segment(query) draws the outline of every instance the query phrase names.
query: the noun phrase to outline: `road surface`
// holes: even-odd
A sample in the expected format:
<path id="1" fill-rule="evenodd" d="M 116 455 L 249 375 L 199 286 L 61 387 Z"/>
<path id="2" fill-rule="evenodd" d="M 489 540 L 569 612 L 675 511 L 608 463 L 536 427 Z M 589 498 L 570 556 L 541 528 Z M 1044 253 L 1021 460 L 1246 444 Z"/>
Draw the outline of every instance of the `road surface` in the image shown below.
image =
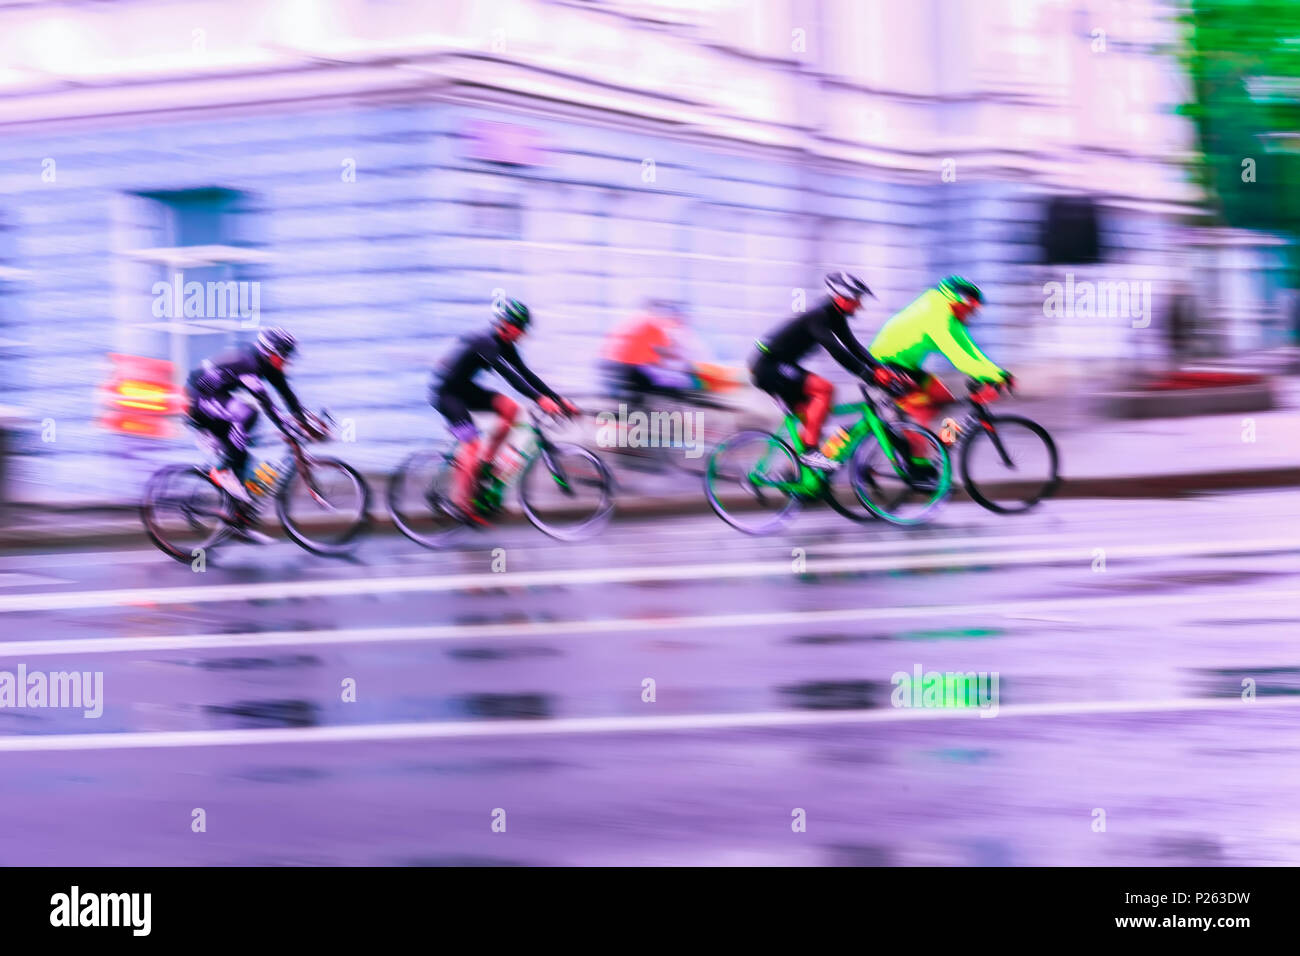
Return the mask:
<path id="1" fill-rule="evenodd" d="M 789 865 L 1300 864 L 1300 630 L 1300 505 L 1293 494 L 1255 493 L 1182 500 L 1049 502 L 1035 514 L 1007 519 L 954 503 L 923 530 L 852 524 L 828 512 L 806 512 L 781 536 L 752 540 L 705 516 L 618 522 L 596 541 L 566 546 L 523 526 L 478 533 L 456 552 L 435 555 L 392 535 L 369 539 L 350 563 L 314 558 L 287 544 L 227 547 L 196 572 L 147 547 L 0 555 L 0 671 L 102 673 L 102 715 L 87 718 L 84 707 L 0 707 L 0 861 L 12 865 Z M 898 674 L 982 674 L 988 697 L 981 701 L 898 699 Z"/>

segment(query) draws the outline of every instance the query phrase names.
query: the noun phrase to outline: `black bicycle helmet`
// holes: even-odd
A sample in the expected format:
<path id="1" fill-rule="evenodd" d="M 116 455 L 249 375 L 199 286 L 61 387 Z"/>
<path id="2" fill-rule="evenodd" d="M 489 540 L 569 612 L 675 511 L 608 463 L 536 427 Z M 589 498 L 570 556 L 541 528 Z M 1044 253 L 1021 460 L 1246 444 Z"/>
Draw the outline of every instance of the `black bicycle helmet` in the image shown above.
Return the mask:
<path id="1" fill-rule="evenodd" d="M 267 357 L 276 356 L 283 358 L 289 358 L 296 350 L 296 340 L 292 334 L 282 328 L 275 327 L 263 330 L 257 335 L 256 346 L 258 352 Z"/>
<path id="2" fill-rule="evenodd" d="M 874 295 L 866 284 L 859 278 L 845 271 L 829 273 L 825 277 L 825 285 L 832 296 L 843 299 L 860 300 L 864 295 L 874 297 Z"/>
<path id="3" fill-rule="evenodd" d="M 523 329 L 527 328 L 531 320 L 531 314 L 527 306 L 515 299 L 507 298 L 498 301 L 493 308 L 493 316 L 496 321 Z"/>

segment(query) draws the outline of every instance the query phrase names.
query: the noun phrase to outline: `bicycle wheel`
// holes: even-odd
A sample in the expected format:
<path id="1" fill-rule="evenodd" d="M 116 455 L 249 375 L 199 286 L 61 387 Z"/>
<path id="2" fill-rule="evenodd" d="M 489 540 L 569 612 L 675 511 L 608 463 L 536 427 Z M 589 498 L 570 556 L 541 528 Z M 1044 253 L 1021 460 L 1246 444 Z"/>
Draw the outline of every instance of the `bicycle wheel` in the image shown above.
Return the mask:
<path id="1" fill-rule="evenodd" d="M 577 540 L 597 533 L 608 521 L 613 511 L 613 479 L 604 462 L 594 453 L 579 445 L 562 442 L 550 444 L 529 460 L 520 477 L 520 498 L 525 515 L 541 531 L 559 540 Z"/>
<path id="2" fill-rule="evenodd" d="M 192 561 L 197 550 L 212 548 L 229 534 L 228 523 L 234 515 L 234 503 L 227 493 L 213 484 L 202 471 L 192 466 L 172 465 L 159 470 L 146 485 L 141 506 L 141 518 L 148 537 L 160 550 L 179 561 Z"/>
<path id="3" fill-rule="evenodd" d="M 842 466 L 828 476 L 828 480 L 823 491 L 823 499 L 832 509 L 842 516 L 854 522 L 863 523 L 879 520 L 878 515 L 863 507 L 854 487 L 850 476 L 856 467 L 850 457 Z"/>
<path id="4" fill-rule="evenodd" d="M 301 547 L 313 553 L 329 556 L 345 554 L 352 550 L 356 537 L 368 526 L 370 491 L 367 483 L 361 474 L 342 461 L 331 458 L 316 458 L 311 461 L 309 476 L 295 468 L 281 486 L 276 499 L 277 512 L 288 536 Z"/>
<path id="5" fill-rule="evenodd" d="M 408 538 L 424 547 L 438 549 L 445 547 L 466 529 L 466 525 L 450 506 L 453 481 L 453 464 L 449 452 L 434 450 L 411 454 L 401 463 L 388 482 L 386 501 L 389 513 L 396 527 Z"/>
<path id="6" fill-rule="evenodd" d="M 674 468 L 685 474 L 700 478 L 705 475 L 710 457 L 717 446 L 736 426 L 736 414 L 727 408 L 705 403 L 685 403 L 680 410 L 682 415 L 681 442 L 674 441 L 673 447 L 668 450 L 668 460 Z M 669 426 L 676 429 L 676 421 L 669 418 Z"/>
<path id="7" fill-rule="evenodd" d="M 870 434 L 858 443 L 850 460 L 850 479 L 861 504 L 878 517 L 897 525 L 914 525 L 927 521 L 951 490 L 951 462 L 944 445 L 934 433 L 914 423 L 902 422 L 890 425 L 896 455 L 908 463 L 901 475 L 879 442 Z M 908 459 L 922 459 L 929 465 L 922 474 Z"/>
<path id="8" fill-rule="evenodd" d="M 1054 492 L 1059 484 L 1059 461 L 1056 446 L 1047 431 L 1035 422 L 1019 416 L 990 416 L 991 431 L 981 428 L 973 431 L 963 445 L 960 464 L 964 487 L 972 499 L 990 511 L 1006 514 L 1026 511 Z"/>
<path id="9" fill-rule="evenodd" d="M 788 443 L 769 433 L 755 430 L 740 432 L 719 444 L 709 459 L 704 478 L 706 496 L 711 506 L 721 519 L 742 532 L 755 535 L 771 533 L 793 518 L 802 505 L 799 497 L 777 485 L 798 482 L 802 469 L 798 457 Z"/>

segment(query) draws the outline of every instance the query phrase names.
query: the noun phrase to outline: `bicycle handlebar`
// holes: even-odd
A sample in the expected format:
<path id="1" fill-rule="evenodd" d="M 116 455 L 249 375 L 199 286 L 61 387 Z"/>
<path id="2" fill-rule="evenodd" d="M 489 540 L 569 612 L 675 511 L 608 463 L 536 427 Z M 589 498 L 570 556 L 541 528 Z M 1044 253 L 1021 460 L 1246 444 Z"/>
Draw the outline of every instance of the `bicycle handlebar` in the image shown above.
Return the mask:
<path id="1" fill-rule="evenodd" d="M 916 387 L 916 382 L 903 374 L 891 369 L 895 379 L 888 383 L 881 383 L 873 379 L 863 380 L 860 386 L 864 398 L 869 397 L 868 386 L 873 387 L 881 390 L 892 397 L 898 398 L 907 394 Z"/>
<path id="2" fill-rule="evenodd" d="M 1005 392 L 1009 395 L 1014 395 L 1014 386 L 1009 382 L 990 382 L 971 378 L 966 379 L 966 386 L 968 394 L 973 396 L 977 392 L 986 387 L 992 388 L 998 392 Z"/>
<path id="3" fill-rule="evenodd" d="M 539 427 L 543 425 L 552 424 L 562 421 L 578 417 L 578 415 L 569 413 L 562 407 L 558 414 L 551 414 L 546 412 L 535 406 L 530 406 L 528 410 L 529 418 L 534 425 Z"/>
<path id="4" fill-rule="evenodd" d="M 281 430 L 286 440 L 298 443 L 317 441 L 322 442 L 329 438 L 335 421 L 326 409 L 322 409 L 319 413 L 306 412 L 305 417 L 311 422 L 320 426 L 319 428 L 306 428 L 295 419 L 287 419 L 285 428 Z"/>

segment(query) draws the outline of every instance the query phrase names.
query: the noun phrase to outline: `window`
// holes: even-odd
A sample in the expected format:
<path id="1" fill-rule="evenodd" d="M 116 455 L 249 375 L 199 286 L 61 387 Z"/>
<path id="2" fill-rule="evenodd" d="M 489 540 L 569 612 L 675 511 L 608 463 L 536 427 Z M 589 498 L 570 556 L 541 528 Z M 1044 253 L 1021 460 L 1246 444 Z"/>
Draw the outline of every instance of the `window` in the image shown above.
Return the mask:
<path id="1" fill-rule="evenodd" d="M 115 243 L 118 256 L 117 292 L 118 349 L 128 355 L 170 361 L 175 384 L 179 385 L 190 369 L 221 350 L 252 336 L 260 322 L 261 288 L 255 276 L 256 265 L 266 256 L 247 242 L 248 195 L 217 187 L 191 190 L 126 194 L 119 198 Z"/>

